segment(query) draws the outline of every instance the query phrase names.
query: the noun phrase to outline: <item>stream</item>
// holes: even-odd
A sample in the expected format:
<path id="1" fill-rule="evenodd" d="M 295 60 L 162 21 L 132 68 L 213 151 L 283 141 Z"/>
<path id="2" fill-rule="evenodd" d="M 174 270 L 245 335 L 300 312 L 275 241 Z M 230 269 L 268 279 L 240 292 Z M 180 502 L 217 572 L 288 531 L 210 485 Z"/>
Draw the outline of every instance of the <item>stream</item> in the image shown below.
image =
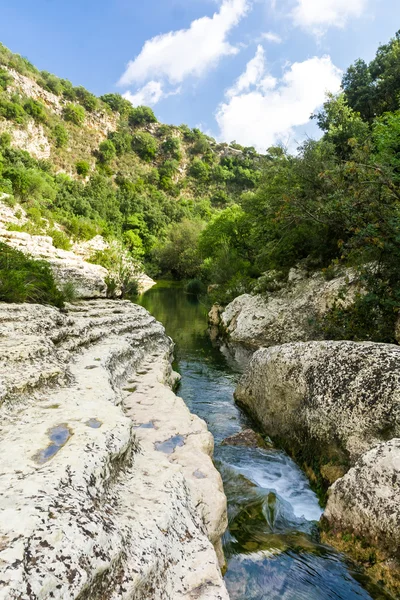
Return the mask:
<path id="1" fill-rule="evenodd" d="M 175 342 L 176 369 L 180 372 L 182 379 L 178 392 L 192 412 L 205 420 L 215 439 L 214 461 L 222 476 L 228 501 L 229 528 L 224 537 L 224 548 L 227 564 L 225 579 L 231 600 L 346 600 L 367 599 L 382 600 L 390 598 L 369 581 L 347 558 L 330 547 L 319 542 L 317 523 L 322 513 L 317 498 L 304 474 L 284 451 L 222 445 L 223 440 L 247 427 L 255 427 L 234 403 L 233 393 L 243 366 L 212 344 L 207 332 L 207 308 L 174 283 L 160 282 L 138 300 L 155 318 L 163 323 L 167 333 Z"/>

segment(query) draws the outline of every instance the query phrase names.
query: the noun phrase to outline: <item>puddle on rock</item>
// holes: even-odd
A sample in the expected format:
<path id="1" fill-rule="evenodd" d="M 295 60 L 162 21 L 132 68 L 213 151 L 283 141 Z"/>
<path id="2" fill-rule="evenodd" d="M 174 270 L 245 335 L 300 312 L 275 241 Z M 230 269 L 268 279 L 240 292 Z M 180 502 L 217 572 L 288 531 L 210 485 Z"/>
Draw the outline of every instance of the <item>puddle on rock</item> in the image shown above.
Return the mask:
<path id="1" fill-rule="evenodd" d="M 203 479 L 208 477 L 198 469 L 192 474 L 198 479 Z"/>
<path id="2" fill-rule="evenodd" d="M 153 421 L 149 421 L 151 422 L 144 423 L 139 425 L 135 427 L 135 429 L 139 428 L 148 429 L 155 429 L 155 425 L 154 425 Z"/>
<path id="3" fill-rule="evenodd" d="M 66 424 L 61 424 L 50 429 L 49 429 L 47 433 L 52 443 L 44 449 L 41 450 L 36 453 L 33 458 L 38 464 L 43 464 L 52 458 L 66 443 L 71 436 L 72 432 Z"/>
<path id="4" fill-rule="evenodd" d="M 85 423 L 88 427 L 96 429 L 100 428 L 102 426 L 102 422 L 94 418 L 91 418 Z"/>
<path id="5" fill-rule="evenodd" d="M 156 450 L 160 451 L 167 454 L 172 454 L 176 447 L 180 447 L 184 445 L 185 441 L 183 436 L 179 435 L 176 435 L 167 440 L 163 442 L 159 442 L 155 443 Z"/>

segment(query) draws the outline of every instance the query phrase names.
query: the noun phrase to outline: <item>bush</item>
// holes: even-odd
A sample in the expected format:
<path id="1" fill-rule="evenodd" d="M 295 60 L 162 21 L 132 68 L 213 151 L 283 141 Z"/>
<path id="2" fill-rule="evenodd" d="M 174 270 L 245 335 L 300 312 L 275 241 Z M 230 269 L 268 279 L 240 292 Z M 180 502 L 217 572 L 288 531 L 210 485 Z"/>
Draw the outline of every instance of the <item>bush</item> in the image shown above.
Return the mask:
<path id="1" fill-rule="evenodd" d="M 42 123 L 47 123 L 47 116 L 46 112 L 45 107 L 42 102 L 30 98 L 25 102 L 23 107 L 26 113 L 30 115 L 35 121 Z"/>
<path id="2" fill-rule="evenodd" d="M 154 137 L 150 134 L 146 132 L 139 132 L 133 136 L 132 141 L 132 148 L 137 155 L 145 161 L 149 162 L 155 158 L 158 148 L 157 142 Z"/>
<path id="3" fill-rule="evenodd" d="M 122 115 L 129 113 L 132 109 L 132 105 L 129 101 L 124 98 L 119 94 L 109 93 L 111 94 L 106 94 L 100 97 L 100 101 L 101 100 L 110 107 L 113 112 L 118 112 Z"/>
<path id="4" fill-rule="evenodd" d="M 132 149 L 132 137 L 129 133 L 121 131 L 117 131 L 115 132 L 111 132 L 108 136 L 115 148 L 117 155 L 120 156 L 129 153 Z"/>
<path id="5" fill-rule="evenodd" d="M 8 120 L 11 120 L 18 124 L 23 124 L 26 120 L 26 114 L 23 108 L 20 104 L 16 102 L 10 101 L 4 98 L 0 98 L 0 116 L 2 116 Z"/>
<path id="6" fill-rule="evenodd" d="M 85 109 L 90 112 L 94 112 L 98 107 L 99 105 L 97 97 L 81 86 L 74 88 L 75 96 L 76 98 Z"/>
<path id="7" fill-rule="evenodd" d="M 116 149 L 113 143 L 110 139 L 106 139 L 99 146 L 98 156 L 100 161 L 103 163 L 108 163 L 116 157 Z"/>
<path id="8" fill-rule="evenodd" d="M 69 136 L 67 131 L 63 125 L 59 124 L 56 124 L 53 130 L 53 135 L 55 142 L 57 148 L 61 148 L 66 146 L 68 144 Z"/>
<path id="9" fill-rule="evenodd" d="M 0 301 L 20 303 L 24 302 L 44 304 L 50 304 L 61 308 L 64 303 L 64 296 L 57 288 L 50 267 L 45 261 L 35 260 L 25 255 L 21 252 L 11 248 L 5 244 L 0 243 Z"/>
<path id="10" fill-rule="evenodd" d="M 61 96 L 63 92 L 63 87 L 62 83 L 60 79 L 54 75 L 46 71 L 41 71 L 41 77 L 38 82 L 41 87 L 50 92 L 58 96 Z"/>
<path id="11" fill-rule="evenodd" d="M 147 124 L 154 123 L 158 122 L 151 108 L 144 106 L 139 106 L 130 110 L 128 119 L 129 125 L 133 127 L 139 126 Z"/>
<path id="12" fill-rule="evenodd" d="M 6 70 L 2 69 L 0 69 L 0 89 L 5 90 L 6 90 L 11 83 L 12 83 L 13 79 Z"/>
<path id="13" fill-rule="evenodd" d="M 205 164 L 201 159 L 195 158 L 189 169 L 189 175 L 195 179 L 201 182 L 206 182 L 208 179 L 210 170 L 207 164 Z"/>
<path id="14" fill-rule="evenodd" d="M 186 287 L 186 291 L 188 294 L 198 296 L 205 293 L 205 286 L 203 282 L 199 279 L 192 279 L 187 283 Z"/>
<path id="15" fill-rule="evenodd" d="M 72 246 L 69 238 L 63 231 L 55 229 L 48 231 L 48 235 L 52 238 L 53 242 L 53 245 L 57 248 L 65 250 L 70 250 Z"/>
<path id="16" fill-rule="evenodd" d="M 178 138 L 174 137 L 170 137 L 163 142 L 161 146 L 161 151 L 165 154 L 171 158 L 176 160 L 180 160 L 182 156 L 180 142 Z"/>
<path id="17" fill-rule="evenodd" d="M 85 117 L 85 109 L 81 106 L 74 104 L 70 103 L 63 109 L 63 116 L 65 120 L 74 124 L 80 126 L 84 123 Z"/>
<path id="18" fill-rule="evenodd" d="M 77 162 L 75 166 L 77 174 L 83 177 L 87 176 L 90 170 L 90 166 L 88 162 L 83 160 Z"/>

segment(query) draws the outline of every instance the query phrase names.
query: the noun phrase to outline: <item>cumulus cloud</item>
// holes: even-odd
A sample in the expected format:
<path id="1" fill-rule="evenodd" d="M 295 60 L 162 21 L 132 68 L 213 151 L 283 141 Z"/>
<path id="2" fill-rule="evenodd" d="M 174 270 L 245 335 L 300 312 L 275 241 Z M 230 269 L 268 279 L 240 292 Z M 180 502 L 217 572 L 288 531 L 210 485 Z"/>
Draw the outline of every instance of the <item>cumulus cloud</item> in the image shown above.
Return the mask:
<path id="1" fill-rule="evenodd" d="M 295 24 L 305 28 L 320 32 L 332 26 L 343 27 L 350 18 L 357 18 L 361 16 L 367 5 L 368 0 L 296 0 L 296 5 L 292 13 Z"/>
<path id="2" fill-rule="evenodd" d="M 161 82 L 155 81 L 150 81 L 144 86 L 135 93 L 127 92 L 122 96 L 131 102 L 135 106 L 143 105 L 150 106 L 154 105 L 161 100 L 164 96 L 163 87 Z"/>
<path id="3" fill-rule="evenodd" d="M 282 38 L 277 34 L 273 32 L 266 32 L 262 34 L 261 37 L 267 41 L 278 44 L 282 43 Z"/>
<path id="4" fill-rule="evenodd" d="M 159 102 L 162 99 L 179 94 L 181 90 L 180 87 L 167 92 L 165 91 L 161 82 L 157 81 L 150 81 L 145 85 L 134 93 L 128 91 L 123 94 L 123 97 L 131 102 L 135 106 L 144 105 L 149 106 L 153 106 Z"/>
<path id="5" fill-rule="evenodd" d="M 236 140 L 243 145 L 254 146 L 263 152 L 270 146 L 286 140 L 292 136 L 294 127 L 304 125 L 309 121 L 311 115 L 324 101 L 326 92 L 338 92 L 341 80 L 341 71 L 335 67 L 329 56 L 314 57 L 302 62 L 293 63 L 283 75 L 281 79 L 277 80 L 269 75 L 266 68 L 265 53 L 260 45 L 255 56 L 248 64 L 245 71 L 238 79 L 232 88 L 227 91 L 226 100 L 217 108 L 216 119 L 219 126 L 221 140 Z"/>
<path id="6" fill-rule="evenodd" d="M 179 84 L 186 78 L 190 76 L 200 77 L 210 69 L 215 66 L 222 57 L 236 54 L 239 50 L 228 42 L 227 37 L 230 32 L 246 14 L 250 5 L 250 0 L 223 0 L 219 10 L 211 17 L 206 16 L 193 21 L 188 29 L 170 32 L 156 36 L 145 43 L 139 55 L 133 60 L 129 62 L 126 69 L 119 82 L 121 86 L 128 86 L 133 83 L 139 84 L 151 80 L 166 80 L 171 84 Z"/>

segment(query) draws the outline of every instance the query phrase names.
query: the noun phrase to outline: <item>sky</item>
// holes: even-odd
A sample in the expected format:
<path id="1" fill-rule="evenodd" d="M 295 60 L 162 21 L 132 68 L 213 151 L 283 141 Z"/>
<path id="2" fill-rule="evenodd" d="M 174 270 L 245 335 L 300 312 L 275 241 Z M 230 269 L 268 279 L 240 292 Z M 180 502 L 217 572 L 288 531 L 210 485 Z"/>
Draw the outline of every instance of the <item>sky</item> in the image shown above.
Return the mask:
<path id="1" fill-rule="evenodd" d="M 246 146 L 254 146 L 263 153 L 270 145 L 281 144 L 289 148 L 296 147 L 307 136 L 316 137 L 320 134 L 310 116 L 323 104 L 326 92 L 338 92 L 343 71 L 357 58 L 372 60 L 379 44 L 387 42 L 400 26 L 400 0 L 140 0 L 4 0 L 0 0 L 0 41 L 13 51 L 27 57 L 39 68 L 71 80 L 76 85 L 82 85 L 97 95 L 112 92 L 121 93 L 133 103 L 150 105 L 161 122 L 178 125 L 182 123 L 199 128 L 221 141 L 236 141 Z"/>

